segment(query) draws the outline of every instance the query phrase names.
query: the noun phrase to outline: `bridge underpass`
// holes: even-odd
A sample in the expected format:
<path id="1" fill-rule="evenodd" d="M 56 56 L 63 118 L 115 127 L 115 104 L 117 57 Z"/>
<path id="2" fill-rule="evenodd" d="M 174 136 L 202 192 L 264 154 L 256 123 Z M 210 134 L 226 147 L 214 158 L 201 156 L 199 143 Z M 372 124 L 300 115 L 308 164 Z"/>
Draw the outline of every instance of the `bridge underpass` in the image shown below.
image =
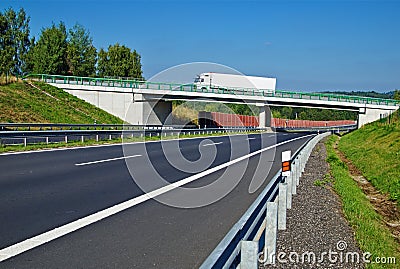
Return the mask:
<path id="1" fill-rule="evenodd" d="M 172 112 L 172 100 L 180 100 L 214 102 L 235 103 L 260 106 L 259 124 L 260 128 L 271 127 L 271 117 L 270 106 L 283 106 L 342 110 L 356 111 L 358 115 L 358 127 L 389 115 L 398 109 L 400 105 L 400 101 L 384 99 L 352 96 L 317 93 L 310 93 L 281 91 L 277 90 L 273 93 L 255 89 L 225 89 L 209 87 L 205 89 L 198 89 L 192 84 L 182 84 L 147 82 L 131 80 L 122 80 L 98 78 L 46 75 L 30 75 L 29 77 L 43 81 L 62 89 L 132 124 L 145 125 L 145 124 L 158 125 L 170 124 L 168 115 Z"/>

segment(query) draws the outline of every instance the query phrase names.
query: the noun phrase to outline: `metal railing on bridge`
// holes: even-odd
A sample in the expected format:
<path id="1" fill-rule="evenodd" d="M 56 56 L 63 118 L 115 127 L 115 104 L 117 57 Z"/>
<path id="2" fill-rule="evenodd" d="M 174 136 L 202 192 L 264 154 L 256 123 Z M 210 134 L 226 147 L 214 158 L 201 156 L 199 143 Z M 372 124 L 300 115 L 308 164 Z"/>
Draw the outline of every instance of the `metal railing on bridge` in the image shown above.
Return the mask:
<path id="1" fill-rule="evenodd" d="M 30 74 L 24 77 L 27 78 L 31 78 L 50 83 L 93 86 L 114 87 L 120 88 L 141 89 L 176 91 L 195 92 L 222 94 L 230 94 L 248 96 L 258 96 L 283 98 L 315 100 L 335 101 L 362 104 L 366 104 L 400 106 L 400 101 L 398 100 L 354 96 L 328 93 L 316 93 L 298 92 L 278 90 L 274 92 L 266 90 L 262 90 L 247 88 L 228 88 L 205 86 L 207 87 L 198 88 L 193 84 L 186 84 L 168 83 L 144 81 L 124 79 L 101 78 L 89 77 L 68 76 L 41 74 Z"/>

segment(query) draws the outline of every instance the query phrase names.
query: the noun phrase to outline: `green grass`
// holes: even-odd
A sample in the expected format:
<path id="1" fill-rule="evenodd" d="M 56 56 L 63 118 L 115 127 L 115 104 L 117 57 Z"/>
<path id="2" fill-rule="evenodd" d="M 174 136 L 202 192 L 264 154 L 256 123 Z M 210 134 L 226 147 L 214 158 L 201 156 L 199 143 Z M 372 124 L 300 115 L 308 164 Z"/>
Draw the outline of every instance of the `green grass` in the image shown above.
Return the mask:
<path id="1" fill-rule="evenodd" d="M 25 82 L 16 82 L 9 84 L 0 86 L 0 122 L 37 123 L 58 123 L 81 124 L 93 124 L 95 121 L 99 124 L 123 124 L 122 120 L 58 88 L 39 82 L 33 82 L 34 85 L 38 86 L 41 90 L 30 86 Z M 53 96 L 54 98 L 42 92 L 42 90 Z"/>
<path id="2" fill-rule="evenodd" d="M 323 187 L 327 185 L 328 184 L 332 183 L 333 181 L 332 177 L 330 173 L 326 173 L 328 174 L 325 174 L 323 179 L 322 180 L 318 180 L 320 179 L 314 181 L 314 185 L 319 187 Z"/>
<path id="3" fill-rule="evenodd" d="M 400 113 L 398 110 L 391 118 L 391 123 L 389 124 L 387 119 L 383 119 L 379 121 L 366 125 L 359 129 L 342 137 L 339 144 L 339 148 L 345 155 L 362 173 L 371 184 L 381 192 L 389 195 L 391 199 L 395 201 L 400 205 L 400 117 Z"/>
<path id="4" fill-rule="evenodd" d="M 367 268 L 397 268 L 400 261 L 399 246 L 388 229 L 384 224 L 382 218 L 375 210 L 365 195 L 350 175 L 347 165 L 341 161 L 334 150 L 333 145 L 338 138 L 332 135 L 326 143 L 327 149 L 327 160 L 330 164 L 331 174 L 334 179 L 333 187 L 342 200 L 343 211 L 345 216 L 355 233 L 355 237 L 359 245 L 362 252 L 368 252 L 372 254 L 371 262 L 377 257 L 395 257 L 397 264 L 381 264 L 371 263 L 367 265 Z"/>

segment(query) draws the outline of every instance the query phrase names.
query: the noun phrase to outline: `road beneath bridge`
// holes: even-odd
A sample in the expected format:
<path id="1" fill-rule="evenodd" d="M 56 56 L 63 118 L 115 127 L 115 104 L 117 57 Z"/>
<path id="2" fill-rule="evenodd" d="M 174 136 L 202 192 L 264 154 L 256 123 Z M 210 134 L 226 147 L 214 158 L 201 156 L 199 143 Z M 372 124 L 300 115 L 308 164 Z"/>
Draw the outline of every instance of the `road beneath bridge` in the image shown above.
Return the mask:
<path id="1" fill-rule="evenodd" d="M 189 139 L 121 145 L 111 145 L 72 149 L 62 149 L 0 155 L 0 232 L 0 268 L 195 268 L 199 266 L 252 203 L 280 168 L 280 152 L 291 149 L 293 153 L 313 136 L 302 133 L 265 133 Z M 142 190 L 144 182 L 150 182 L 144 187 L 149 191 L 157 191 L 166 187 L 151 179 L 160 177 L 171 183 L 179 183 L 188 178 L 195 179 L 182 186 L 186 188 L 198 188 L 214 182 L 224 176 L 239 182 L 226 196 L 211 204 L 194 208 L 187 208 L 168 206 L 183 195 L 178 188 L 159 193 L 156 199 L 151 199 Z M 249 186 L 254 174 L 261 171 L 263 178 L 262 185 L 253 193 L 249 193 Z M 106 214 L 83 227 L 79 220 L 98 217 L 100 211 Z M 28 239 L 36 237 L 48 242 L 31 249 L 28 247 L 37 241 Z M 126 201 L 132 202 L 124 211 L 115 209 Z M 187 202 L 187 207 L 195 207 L 197 196 Z M 208 190 L 200 188 L 200 194 L 207 198 Z M 245 157 L 263 149 L 262 153 Z M 244 160 L 237 162 L 231 162 L 239 158 Z M 73 224 L 75 231 L 68 230 Z M 47 235 L 53 230 L 53 237 Z M 195 163 L 201 159 L 205 162 Z"/>

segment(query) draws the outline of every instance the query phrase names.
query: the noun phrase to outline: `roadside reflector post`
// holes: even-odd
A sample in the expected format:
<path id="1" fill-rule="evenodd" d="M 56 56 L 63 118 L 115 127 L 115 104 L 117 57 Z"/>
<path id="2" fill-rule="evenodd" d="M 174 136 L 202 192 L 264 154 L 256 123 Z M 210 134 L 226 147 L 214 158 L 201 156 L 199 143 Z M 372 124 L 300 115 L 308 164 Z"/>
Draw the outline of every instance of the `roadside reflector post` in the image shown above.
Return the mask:
<path id="1" fill-rule="evenodd" d="M 258 267 L 258 242 L 256 241 L 241 241 L 241 246 L 240 265 L 240 269 L 257 269 Z"/>
<path id="2" fill-rule="evenodd" d="M 96 142 L 100 141 L 99 140 L 99 136 L 100 135 L 96 134 Z"/>
<path id="3" fill-rule="evenodd" d="M 27 138 L 24 138 L 24 147 L 28 146 L 27 145 Z"/>
<path id="4" fill-rule="evenodd" d="M 68 136 L 66 134 L 65 139 L 65 143 L 68 143 Z"/>
<path id="5" fill-rule="evenodd" d="M 46 137 L 46 144 L 49 144 L 49 137 Z"/>
<path id="6" fill-rule="evenodd" d="M 264 260 L 266 261 L 266 264 L 275 264 L 276 245 L 277 233 L 277 204 L 274 202 L 267 202 L 267 210 L 265 220 L 266 225 L 265 234 Z"/>
<path id="7" fill-rule="evenodd" d="M 291 172 L 291 150 L 282 152 L 282 178 L 284 179 L 289 176 L 290 176 Z"/>
<path id="8" fill-rule="evenodd" d="M 292 187 L 293 181 L 292 179 L 293 177 L 291 173 L 287 178 L 286 176 L 287 188 L 287 209 L 291 209 L 292 205 L 292 193 L 293 185 Z"/>
<path id="9" fill-rule="evenodd" d="M 278 230 L 286 230 L 286 220 L 287 200 L 287 183 L 279 183 L 279 187 L 278 204 Z"/>
<path id="10" fill-rule="evenodd" d="M 82 134 L 81 138 L 81 142 L 84 143 L 84 136 Z"/>
<path id="11" fill-rule="evenodd" d="M 291 173 L 292 190 L 292 194 L 295 195 L 297 194 L 297 186 L 296 169 L 296 162 L 292 162 L 293 166 L 292 164 L 292 169 L 293 169 Z"/>
<path id="12" fill-rule="evenodd" d="M 297 157 L 296 160 L 297 158 L 296 165 L 297 163 L 296 167 L 297 181 L 298 182 L 297 185 L 299 184 L 299 180 L 301 175 L 300 170 L 301 172 L 301 152 L 300 152 Z"/>

